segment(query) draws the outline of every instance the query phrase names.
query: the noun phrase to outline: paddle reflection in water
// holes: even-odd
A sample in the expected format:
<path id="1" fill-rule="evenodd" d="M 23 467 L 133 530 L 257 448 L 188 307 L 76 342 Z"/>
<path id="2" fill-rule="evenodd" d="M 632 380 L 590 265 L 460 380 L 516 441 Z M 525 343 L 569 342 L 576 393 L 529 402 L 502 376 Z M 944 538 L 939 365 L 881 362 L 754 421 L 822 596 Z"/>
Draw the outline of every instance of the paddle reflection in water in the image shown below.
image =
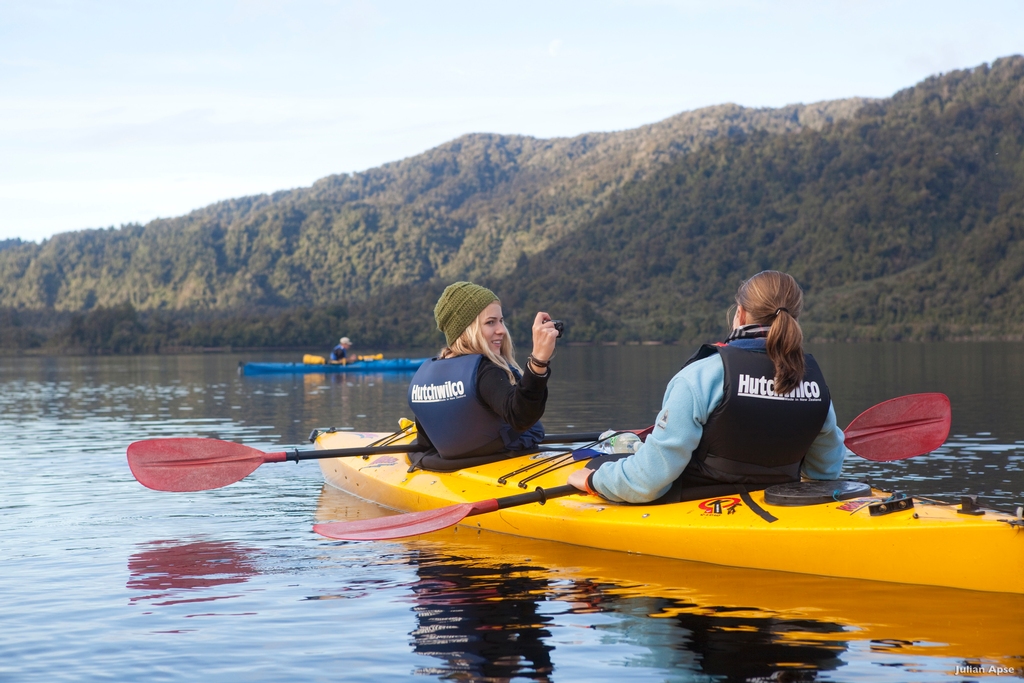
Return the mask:
<path id="1" fill-rule="evenodd" d="M 196 595 L 193 591 L 243 583 L 257 574 L 254 557 L 259 552 L 232 542 L 198 541 L 191 542 L 155 541 L 144 545 L 144 550 L 132 555 L 128 562 L 130 577 L 127 583 L 128 588 L 147 592 L 142 595 L 132 597 L 130 602 L 151 601 L 158 606 L 203 602 L 238 597 L 237 594 L 208 594 L 208 590 Z"/>
<path id="2" fill-rule="evenodd" d="M 471 680 L 511 678 L 558 679 L 560 658 L 571 657 L 573 671 L 590 679 L 620 680 L 627 675 L 727 680 L 831 680 L 831 672 L 842 668 L 844 680 L 932 680 L 944 677 L 964 662 L 1019 670 L 1024 654 L 1024 596 L 745 569 L 598 550 L 457 527 L 387 545 L 404 550 L 420 578 L 413 586 L 418 627 L 412 633 L 415 652 L 444 659 L 447 666 L 423 668 L 424 673 Z M 316 520 L 358 519 L 387 513 L 325 484 L 319 500 Z M 342 542 L 335 547 L 350 551 L 354 545 Z"/>

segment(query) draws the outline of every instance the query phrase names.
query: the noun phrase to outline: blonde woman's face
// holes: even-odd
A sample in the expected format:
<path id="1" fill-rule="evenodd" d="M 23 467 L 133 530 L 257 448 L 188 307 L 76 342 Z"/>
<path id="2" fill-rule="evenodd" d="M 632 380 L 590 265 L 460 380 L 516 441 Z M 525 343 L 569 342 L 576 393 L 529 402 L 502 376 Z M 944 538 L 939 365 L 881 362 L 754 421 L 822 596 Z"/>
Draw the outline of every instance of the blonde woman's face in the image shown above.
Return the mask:
<path id="1" fill-rule="evenodd" d="M 502 314 L 502 310 L 499 302 L 493 302 L 484 309 L 478 318 L 480 325 L 481 333 L 485 341 L 496 354 L 500 355 L 501 345 L 507 333 L 504 323 Z"/>

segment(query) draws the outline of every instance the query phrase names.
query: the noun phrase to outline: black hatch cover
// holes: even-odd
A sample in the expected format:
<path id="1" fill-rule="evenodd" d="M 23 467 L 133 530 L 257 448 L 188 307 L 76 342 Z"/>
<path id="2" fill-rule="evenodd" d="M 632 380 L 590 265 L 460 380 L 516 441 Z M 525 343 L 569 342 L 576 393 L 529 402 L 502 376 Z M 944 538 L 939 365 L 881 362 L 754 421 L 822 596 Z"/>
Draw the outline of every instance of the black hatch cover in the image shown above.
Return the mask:
<path id="1" fill-rule="evenodd" d="M 765 490 L 765 501 L 769 504 L 783 506 L 801 506 L 814 505 L 860 497 L 871 496 L 871 487 L 865 483 L 843 480 L 821 481 L 797 482 L 774 485 Z"/>

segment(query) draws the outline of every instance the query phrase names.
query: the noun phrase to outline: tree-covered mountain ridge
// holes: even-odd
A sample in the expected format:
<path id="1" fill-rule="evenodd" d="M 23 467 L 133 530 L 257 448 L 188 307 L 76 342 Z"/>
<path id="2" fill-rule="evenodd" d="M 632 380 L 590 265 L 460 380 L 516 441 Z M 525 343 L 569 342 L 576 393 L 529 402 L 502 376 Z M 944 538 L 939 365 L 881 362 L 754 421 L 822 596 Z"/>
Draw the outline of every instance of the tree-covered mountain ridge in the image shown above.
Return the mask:
<path id="1" fill-rule="evenodd" d="M 853 115 L 867 100 L 853 99 L 759 110 L 724 104 L 679 114 L 661 122 L 626 131 L 555 139 L 486 134 L 468 134 L 424 153 L 360 173 L 329 176 L 306 188 L 223 201 L 180 217 L 118 228 L 61 233 L 42 243 L 12 243 L 0 252 L 0 307 L 72 311 L 129 303 L 138 309 L 235 309 L 252 306 L 288 307 L 363 298 L 397 285 L 504 274 L 589 223 L 626 183 L 642 181 L 650 172 L 716 139 L 733 138 L 756 130 L 777 134 L 822 127 Z"/>
<path id="2" fill-rule="evenodd" d="M 591 327 L 592 335 L 640 339 L 697 339 L 721 334 L 725 311 L 741 279 L 766 267 L 792 272 L 807 292 L 804 326 L 813 339 L 941 339 L 1022 338 L 1024 326 L 1024 58 L 1017 56 L 929 79 L 886 100 L 865 104 L 854 117 L 822 128 L 777 136 L 756 132 L 742 139 L 716 141 L 624 188 L 586 230 L 587 244 L 564 242 L 545 252 L 504 285 L 516 292 L 526 309 L 542 301 L 572 302 L 568 315 Z"/>
<path id="3" fill-rule="evenodd" d="M 1024 57 L 1013 56 L 978 67 L 931 77 L 884 100 L 845 101 L 779 110 L 748 110 L 730 105 L 693 112 L 641 129 L 558 140 L 479 135 L 466 136 L 424 154 L 360 174 L 327 178 L 304 190 L 217 204 L 181 218 L 118 230 L 69 233 L 41 245 L 19 244 L 0 251 L 0 289 L 14 332 L 0 331 L 22 346 L 40 342 L 25 329 L 41 299 L 14 300 L 13 290 L 48 293 L 43 305 L 91 310 L 54 337 L 95 350 L 158 350 L 161 345 L 224 346 L 318 345 L 344 331 L 366 347 L 433 346 L 439 342 L 430 313 L 440 290 L 452 280 L 470 277 L 498 291 L 517 340 L 527 338 L 532 312 L 542 308 L 567 321 L 574 341 L 688 341 L 722 337 L 726 310 L 740 281 L 763 268 L 787 270 L 807 292 L 803 326 L 810 339 L 1024 339 Z M 100 289 L 95 273 L 112 280 L 110 289 Z"/>

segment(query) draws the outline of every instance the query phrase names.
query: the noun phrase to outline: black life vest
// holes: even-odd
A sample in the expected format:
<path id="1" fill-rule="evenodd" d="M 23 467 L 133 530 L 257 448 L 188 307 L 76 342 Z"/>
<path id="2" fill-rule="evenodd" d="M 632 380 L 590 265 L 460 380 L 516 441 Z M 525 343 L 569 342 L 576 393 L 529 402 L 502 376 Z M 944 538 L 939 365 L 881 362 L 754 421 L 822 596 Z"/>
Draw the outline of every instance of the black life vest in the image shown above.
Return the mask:
<path id="1" fill-rule="evenodd" d="M 805 374 L 800 386 L 782 397 L 773 391 L 775 368 L 767 353 L 734 347 L 705 345 L 688 361 L 686 365 L 716 353 L 721 356 L 725 371 L 723 402 L 713 411 L 704 427 L 702 437 L 688 465 L 676 484 L 682 488 L 726 484 L 765 486 L 799 480 L 801 462 L 823 426 L 830 407 L 830 394 L 819 367 L 811 354 L 805 354 Z"/>
<path id="2" fill-rule="evenodd" d="M 544 426 L 539 422 L 525 432 L 518 432 L 505 422 L 488 406 L 481 401 L 477 392 L 477 376 L 483 357 L 480 353 L 444 359 L 434 358 L 422 364 L 413 377 L 408 394 L 409 406 L 427 437 L 442 458 L 465 458 L 530 449 L 544 438 Z"/>

